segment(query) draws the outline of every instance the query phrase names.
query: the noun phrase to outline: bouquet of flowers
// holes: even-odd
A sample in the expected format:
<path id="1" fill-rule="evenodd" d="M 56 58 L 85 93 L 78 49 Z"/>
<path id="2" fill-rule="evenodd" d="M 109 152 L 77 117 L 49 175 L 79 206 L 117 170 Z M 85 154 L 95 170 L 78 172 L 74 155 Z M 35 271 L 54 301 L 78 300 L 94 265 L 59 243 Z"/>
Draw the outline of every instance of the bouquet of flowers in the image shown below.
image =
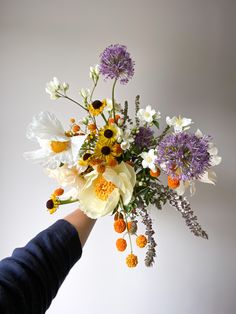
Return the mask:
<path id="1" fill-rule="evenodd" d="M 205 135 L 199 130 L 191 133 L 190 128 L 193 123 L 191 119 L 182 117 L 166 117 L 166 126 L 161 132 L 158 125 L 162 115 L 149 105 L 144 108 L 140 107 L 140 96 L 135 97 L 135 115 L 133 119 L 129 116 L 127 100 L 122 106 L 117 100 L 115 96 L 116 83 L 127 84 L 134 74 L 134 62 L 125 46 L 117 44 L 108 47 L 101 53 L 99 65 L 90 68 L 90 75 L 93 85 L 92 89 L 81 89 L 80 94 L 82 101 L 78 102 L 68 96 L 69 84 L 60 82 L 56 77 L 46 85 L 46 91 L 53 100 L 63 98 L 71 101 L 84 111 L 85 116 L 79 119 L 71 118 L 66 130 L 54 114 L 47 112 L 42 112 L 34 117 L 27 130 L 27 137 L 38 142 L 40 149 L 24 154 L 25 158 L 43 166 L 48 176 L 57 180 L 59 186 L 52 194 L 45 206 L 52 215 L 61 205 L 79 202 L 80 209 L 93 219 L 110 214 L 114 216 L 114 230 L 121 235 L 116 242 L 116 246 L 119 251 L 125 251 L 129 242 L 130 251 L 126 258 L 126 262 L 129 267 L 135 267 L 138 263 L 138 258 L 134 253 L 132 245 L 134 241 L 139 248 L 146 247 L 145 266 L 153 265 L 156 254 L 156 244 L 149 207 L 153 205 L 158 209 L 162 209 L 167 202 L 181 214 L 190 230 L 194 235 L 207 239 L 207 234 L 201 227 L 184 194 L 188 188 L 192 196 L 195 192 L 196 181 L 215 184 L 216 175 L 212 168 L 221 162 L 217 149 L 212 142 L 211 136 Z M 101 76 L 106 80 L 113 80 L 111 99 L 105 98 L 94 99 L 94 93 Z M 146 230 L 144 234 L 139 234 L 138 227 L 139 222 L 144 224 Z"/>

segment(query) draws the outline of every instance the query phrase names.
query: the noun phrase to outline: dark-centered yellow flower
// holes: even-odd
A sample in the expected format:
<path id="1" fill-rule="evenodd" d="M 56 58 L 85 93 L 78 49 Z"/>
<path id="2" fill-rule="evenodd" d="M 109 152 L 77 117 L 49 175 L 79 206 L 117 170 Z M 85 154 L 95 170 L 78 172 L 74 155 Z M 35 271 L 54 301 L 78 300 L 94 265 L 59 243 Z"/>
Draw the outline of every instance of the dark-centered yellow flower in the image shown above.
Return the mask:
<path id="1" fill-rule="evenodd" d="M 102 142 L 107 143 L 111 144 L 115 142 L 117 138 L 118 132 L 117 127 L 116 129 L 115 125 L 107 125 L 100 129 L 99 132 L 99 137 Z"/>
<path id="2" fill-rule="evenodd" d="M 116 161 L 116 157 L 120 156 L 119 155 L 116 150 L 115 147 L 115 145 L 113 145 L 105 141 L 101 140 L 99 140 L 96 145 L 94 152 L 94 157 L 97 159 L 105 161 L 108 164 L 114 164 L 111 162 Z"/>
<path id="3" fill-rule="evenodd" d="M 102 113 L 106 105 L 107 105 L 106 100 L 105 98 L 103 101 L 97 100 L 93 101 L 88 107 L 88 109 L 90 113 L 92 116 L 96 116 Z"/>

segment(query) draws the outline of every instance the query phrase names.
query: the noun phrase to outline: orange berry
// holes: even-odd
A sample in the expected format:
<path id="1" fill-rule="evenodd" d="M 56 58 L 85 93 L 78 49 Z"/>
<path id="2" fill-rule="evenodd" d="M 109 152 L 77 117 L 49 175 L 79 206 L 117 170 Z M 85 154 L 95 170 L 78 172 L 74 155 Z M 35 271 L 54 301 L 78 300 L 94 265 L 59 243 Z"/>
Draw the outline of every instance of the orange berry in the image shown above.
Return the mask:
<path id="1" fill-rule="evenodd" d="M 73 124 L 72 130 L 75 134 L 76 133 L 80 130 L 80 126 L 76 124 L 74 126 Z"/>
<path id="2" fill-rule="evenodd" d="M 99 164 L 97 167 L 97 172 L 101 174 L 104 173 L 106 168 L 104 164 Z"/>
<path id="3" fill-rule="evenodd" d="M 116 244 L 117 250 L 120 251 L 124 251 L 126 249 L 127 245 L 127 243 L 125 239 L 121 238 L 119 238 L 118 240 L 117 238 Z"/>
<path id="4" fill-rule="evenodd" d="M 128 233 L 135 234 L 137 231 L 137 223 L 133 221 L 129 221 L 127 224 L 127 230 L 130 232 Z"/>
<path id="5" fill-rule="evenodd" d="M 121 233 L 124 232 L 126 228 L 126 224 L 124 220 L 122 219 L 117 219 L 114 223 L 114 228 L 117 233 Z"/>
<path id="6" fill-rule="evenodd" d="M 118 121 L 120 119 L 120 115 L 116 114 L 115 116 L 115 120 Z"/>
<path id="7" fill-rule="evenodd" d="M 168 186 L 173 189 L 178 188 L 180 184 L 180 180 L 177 178 L 173 178 L 170 176 L 168 176 Z"/>
<path id="8" fill-rule="evenodd" d="M 70 121 L 71 123 L 75 123 L 75 119 L 73 118 L 71 118 Z"/>
<path id="9" fill-rule="evenodd" d="M 136 267 L 138 263 L 138 259 L 137 256 L 131 253 L 131 254 L 128 255 L 126 259 L 126 262 L 127 266 L 131 268 L 132 267 Z"/>
<path id="10" fill-rule="evenodd" d="M 116 123 L 115 122 L 114 118 L 109 118 L 108 121 L 109 125 L 110 124 Z"/>
<path id="11" fill-rule="evenodd" d="M 143 248 L 146 246 L 147 242 L 147 238 L 143 235 L 139 235 L 136 239 L 136 243 L 138 247 Z"/>
<path id="12" fill-rule="evenodd" d="M 111 159 L 108 161 L 108 165 L 111 167 L 115 167 L 118 163 L 116 159 Z"/>
<path id="13" fill-rule="evenodd" d="M 91 166 L 96 166 L 104 162 L 102 161 L 104 160 L 98 159 L 91 159 L 89 163 Z"/>
<path id="14" fill-rule="evenodd" d="M 92 131 L 90 132 L 96 131 L 96 124 L 89 124 L 88 127 L 89 131 Z"/>
<path id="15" fill-rule="evenodd" d="M 157 169 L 154 173 L 151 169 L 150 171 L 150 175 L 153 177 L 159 177 L 161 172 L 159 168 L 157 168 Z"/>
<path id="16" fill-rule="evenodd" d="M 116 155 L 120 155 L 124 152 L 123 151 L 121 147 L 121 145 L 116 143 L 115 145 L 114 143 L 113 150 Z"/>
<path id="17" fill-rule="evenodd" d="M 55 190 L 53 194 L 56 196 L 60 196 L 64 193 L 64 189 L 60 188 L 59 188 Z"/>
<path id="18" fill-rule="evenodd" d="M 122 213 L 117 211 L 115 215 L 114 216 L 114 220 L 123 219 L 123 214 Z"/>

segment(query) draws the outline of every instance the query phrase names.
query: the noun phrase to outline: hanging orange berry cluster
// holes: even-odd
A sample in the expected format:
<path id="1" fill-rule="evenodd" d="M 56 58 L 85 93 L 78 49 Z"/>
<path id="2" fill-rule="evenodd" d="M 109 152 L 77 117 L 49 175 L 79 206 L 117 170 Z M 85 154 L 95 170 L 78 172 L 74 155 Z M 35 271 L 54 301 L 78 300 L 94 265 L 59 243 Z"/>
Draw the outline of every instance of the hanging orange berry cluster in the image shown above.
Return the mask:
<path id="1" fill-rule="evenodd" d="M 146 236 L 141 234 L 137 236 L 137 222 L 133 220 L 129 221 L 128 222 L 125 216 L 125 220 L 123 214 L 121 212 L 117 212 L 114 217 L 114 229 L 118 234 L 124 233 L 122 238 L 118 238 L 116 241 L 116 247 L 118 251 L 122 252 L 126 250 L 127 246 L 127 242 L 124 237 L 128 235 L 130 246 L 131 252 L 126 258 L 126 263 L 128 267 L 136 267 L 138 263 L 138 257 L 134 254 L 133 253 L 131 236 L 136 236 L 136 245 L 140 248 L 144 248 L 147 244 L 147 240 Z"/>

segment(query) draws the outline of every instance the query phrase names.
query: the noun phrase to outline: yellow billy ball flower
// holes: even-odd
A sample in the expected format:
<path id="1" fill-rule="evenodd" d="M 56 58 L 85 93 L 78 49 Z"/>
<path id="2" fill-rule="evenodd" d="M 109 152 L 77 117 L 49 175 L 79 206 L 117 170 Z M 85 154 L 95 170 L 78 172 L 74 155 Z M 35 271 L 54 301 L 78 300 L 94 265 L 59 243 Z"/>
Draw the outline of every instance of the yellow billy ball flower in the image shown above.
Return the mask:
<path id="1" fill-rule="evenodd" d="M 143 248 L 146 246 L 147 242 L 147 238 L 143 235 L 139 235 L 136 239 L 136 243 L 138 247 Z"/>
<path id="2" fill-rule="evenodd" d="M 117 250 L 122 252 L 123 250 L 124 252 L 127 246 L 127 243 L 125 239 L 122 238 L 118 238 L 120 239 L 117 239 L 116 244 Z"/>
<path id="3" fill-rule="evenodd" d="M 126 224 L 124 220 L 122 219 L 117 219 L 114 223 L 114 228 L 117 233 L 122 233 L 124 232 L 126 228 Z"/>
<path id="4" fill-rule="evenodd" d="M 126 263 L 128 267 L 132 268 L 137 266 L 138 262 L 138 260 L 137 256 L 132 253 L 128 255 L 126 259 Z"/>

